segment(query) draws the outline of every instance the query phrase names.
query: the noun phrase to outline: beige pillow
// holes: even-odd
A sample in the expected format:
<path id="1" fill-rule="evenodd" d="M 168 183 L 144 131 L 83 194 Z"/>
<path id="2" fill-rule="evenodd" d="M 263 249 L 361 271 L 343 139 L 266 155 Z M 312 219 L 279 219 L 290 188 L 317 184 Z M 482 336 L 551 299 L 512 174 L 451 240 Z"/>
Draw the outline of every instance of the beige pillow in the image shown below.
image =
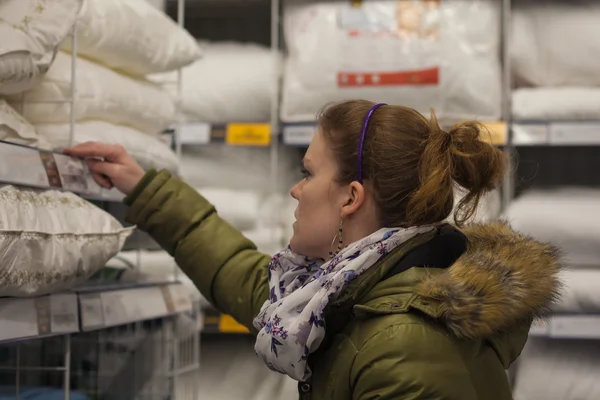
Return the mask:
<path id="1" fill-rule="evenodd" d="M 83 282 L 102 267 L 121 250 L 127 237 L 132 233 L 132 228 L 124 228 L 114 217 L 85 200 L 70 192 L 44 191 L 5 186 L 0 189 L 0 296 L 36 296 L 71 288 Z"/>

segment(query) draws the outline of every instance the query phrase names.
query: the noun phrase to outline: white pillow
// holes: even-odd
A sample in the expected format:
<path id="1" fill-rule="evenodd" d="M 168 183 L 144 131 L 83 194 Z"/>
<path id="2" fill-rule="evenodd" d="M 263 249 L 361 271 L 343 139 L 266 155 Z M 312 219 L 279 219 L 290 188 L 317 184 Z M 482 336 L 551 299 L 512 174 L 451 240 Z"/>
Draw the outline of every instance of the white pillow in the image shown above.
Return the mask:
<path id="1" fill-rule="evenodd" d="M 126 239 L 132 232 L 132 228 L 125 228 L 109 214 L 72 193 L 66 192 L 19 189 L 12 186 L 0 187 L 0 296 L 35 296 L 68 289 L 83 282 L 98 270 L 122 248 Z"/>
<path id="2" fill-rule="evenodd" d="M 565 187 L 552 190 L 530 190 L 518 198 L 512 201 L 504 215 L 516 230 L 532 236 L 538 240 L 550 242 L 560 248 L 563 253 L 567 264 L 574 267 L 588 267 L 597 268 L 600 260 L 600 224 L 598 224 L 600 212 L 600 190 L 592 188 L 571 188 Z"/>
<path id="3" fill-rule="evenodd" d="M 0 98 L 0 140 L 33 147 L 42 148 L 48 150 L 52 147 L 50 144 L 40 137 L 34 127 L 19 114 L 4 100 Z"/>
<path id="4" fill-rule="evenodd" d="M 275 60 L 269 48 L 259 45 L 228 42 L 224 43 L 203 43 L 203 57 L 191 65 L 184 68 L 182 78 L 182 110 L 187 120 L 207 122 L 216 124 L 234 122 L 265 122 L 270 120 L 272 96 L 276 81 L 275 72 Z M 162 74 L 150 78 L 158 82 L 170 81 L 174 83 L 178 77 L 174 74 Z M 175 88 L 174 84 L 168 87 Z"/>
<path id="5" fill-rule="evenodd" d="M 81 7 L 83 0 L 58 0 L 50 1 L 28 0 L 1 0 L 0 5 L 0 68 L 0 93 L 9 94 L 22 92 L 34 86 L 49 68 L 59 45 L 67 36 L 75 22 L 76 17 Z"/>
<path id="6" fill-rule="evenodd" d="M 510 51 L 512 71 L 516 86 L 580 86 L 587 87 L 600 86 L 600 59 L 598 55 L 600 51 L 600 4 L 597 0 L 573 1 L 537 0 L 516 3 L 511 14 L 511 39 Z"/>
<path id="7" fill-rule="evenodd" d="M 143 133 L 127 126 L 117 125 L 102 121 L 86 121 L 75 124 L 74 144 L 90 141 L 97 141 L 108 144 L 117 144 L 123 146 L 144 169 L 154 168 L 158 170 L 165 169 L 174 174 L 178 174 L 179 168 L 179 160 L 175 154 L 167 145 L 157 138 Z M 69 146 L 69 125 L 59 124 L 41 124 L 36 126 L 40 136 L 50 142 L 54 148 L 62 149 Z"/>
<path id="8" fill-rule="evenodd" d="M 254 229 L 258 223 L 261 198 L 261 194 L 256 191 L 208 187 L 197 189 L 201 195 L 216 208 L 219 215 L 225 220 L 240 230 L 250 230 Z"/>
<path id="9" fill-rule="evenodd" d="M 163 12 L 144 0 L 86 0 L 77 23 L 77 49 L 78 53 L 113 68 L 135 75 L 143 75 L 174 70 L 189 64 L 201 57 L 201 51 L 195 40 L 188 32 L 181 28 Z M 66 50 L 71 50 L 71 40 L 67 39 L 61 47 Z"/>
<path id="10" fill-rule="evenodd" d="M 78 57 L 77 61 L 75 119 L 78 121 L 86 119 L 100 119 L 119 124 L 129 125 L 145 132 L 155 134 L 168 127 L 175 117 L 175 101 L 167 91 L 154 83 L 120 74 L 107 68 Z M 71 55 L 60 51 L 42 83 L 24 94 L 9 97 L 16 110 L 23 101 L 22 115 L 33 124 L 48 123 L 68 123 L 70 119 L 70 103 L 56 103 L 57 100 L 69 100 L 71 92 Z M 46 103 L 42 101 L 54 101 L 54 103 Z"/>
<path id="11" fill-rule="evenodd" d="M 456 120 L 475 118 L 486 120 L 498 120 L 501 116 L 500 9 L 497 0 L 456 0 L 439 2 L 439 8 L 432 2 L 373 0 L 356 7 L 345 1 L 287 0 L 284 7 L 284 32 L 289 54 L 285 67 L 281 115 L 284 121 L 313 121 L 317 111 L 326 103 L 352 98 L 362 98 L 378 102 L 410 106 L 428 115 L 431 107 L 435 108 L 438 118 Z"/>

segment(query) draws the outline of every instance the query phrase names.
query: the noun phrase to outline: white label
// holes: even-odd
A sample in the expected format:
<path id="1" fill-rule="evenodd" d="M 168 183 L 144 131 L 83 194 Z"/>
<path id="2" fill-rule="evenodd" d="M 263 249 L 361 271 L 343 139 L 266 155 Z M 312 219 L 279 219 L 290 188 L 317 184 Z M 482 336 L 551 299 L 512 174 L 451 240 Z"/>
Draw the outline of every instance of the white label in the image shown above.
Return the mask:
<path id="1" fill-rule="evenodd" d="M 301 125 L 297 126 L 287 126 L 283 128 L 283 137 L 284 143 L 290 145 L 304 145 L 308 146 L 312 140 L 315 133 L 316 127 L 312 125 Z"/>
<path id="2" fill-rule="evenodd" d="M 533 336 L 548 336 L 549 334 L 550 328 L 548 322 L 544 320 L 535 320 L 531 327 L 529 334 Z"/>
<path id="3" fill-rule="evenodd" d="M 211 135 L 211 125 L 206 123 L 188 123 L 182 124 L 179 128 L 179 140 L 182 145 L 204 145 L 210 143 Z"/>
<path id="4" fill-rule="evenodd" d="M 94 294 L 84 295 L 83 293 L 80 297 L 80 302 L 82 323 L 82 327 L 86 330 L 91 329 L 95 329 L 104 327 L 104 315 L 102 301 L 100 295 Z"/>
<path id="5" fill-rule="evenodd" d="M 187 291 L 183 285 L 170 285 L 168 289 L 171 295 L 171 299 L 174 309 L 173 311 L 177 313 L 192 310 L 192 303 L 189 295 Z"/>
<path id="6" fill-rule="evenodd" d="M 38 332 L 37 319 L 36 311 L 33 299 L 20 299 L 4 298 L 0 300 L 0 320 L 2 320 L 2 326 L 0 330 L 0 341 L 37 336 Z"/>
<path id="7" fill-rule="evenodd" d="M 600 123 L 590 123 L 581 122 L 577 123 L 552 123 L 550 130 L 550 142 L 554 144 L 569 145 L 596 145 L 600 144 Z"/>
<path id="8" fill-rule="evenodd" d="M 73 294 L 58 294 L 50 296 L 51 324 L 51 333 L 66 333 L 77 332 L 79 329 L 79 325 L 77 301 L 77 295 Z"/>
<path id="9" fill-rule="evenodd" d="M 513 144 L 519 146 L 547 144 L 549 143 L 549 130 L 547 125 L 543 124 L 513 124 L 512 128 L 513 134 Z"/>

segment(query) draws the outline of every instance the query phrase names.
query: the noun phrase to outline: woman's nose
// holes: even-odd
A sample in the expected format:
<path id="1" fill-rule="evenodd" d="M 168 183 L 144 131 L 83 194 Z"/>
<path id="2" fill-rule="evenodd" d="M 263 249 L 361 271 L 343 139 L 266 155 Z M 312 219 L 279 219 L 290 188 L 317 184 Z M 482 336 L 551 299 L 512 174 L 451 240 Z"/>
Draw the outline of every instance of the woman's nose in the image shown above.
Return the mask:
<path id="1" fill-rule="evenodd" d="M 301 183 L 296 183 L 298 184 L 294 185 L 290 191 L 290 196 L 297 200 L 299 199 L 299 197 L 300 187 Z"/>

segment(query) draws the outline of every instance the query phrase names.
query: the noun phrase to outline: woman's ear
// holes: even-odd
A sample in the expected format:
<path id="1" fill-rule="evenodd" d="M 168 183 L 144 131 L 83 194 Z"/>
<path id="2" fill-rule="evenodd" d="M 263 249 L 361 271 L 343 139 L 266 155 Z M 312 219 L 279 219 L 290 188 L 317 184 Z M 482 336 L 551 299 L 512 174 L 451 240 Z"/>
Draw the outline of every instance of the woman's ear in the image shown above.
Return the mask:
<path id="1" fill-rule="evenodd" d="M 364 187 L 360 182 L 354 181 L 348 185 L 346 201 L 341 210 L 341 218 L 343 219 L 357 212 L 362 205 L 364 204 L 365 200 L 365 192 Z"/>

